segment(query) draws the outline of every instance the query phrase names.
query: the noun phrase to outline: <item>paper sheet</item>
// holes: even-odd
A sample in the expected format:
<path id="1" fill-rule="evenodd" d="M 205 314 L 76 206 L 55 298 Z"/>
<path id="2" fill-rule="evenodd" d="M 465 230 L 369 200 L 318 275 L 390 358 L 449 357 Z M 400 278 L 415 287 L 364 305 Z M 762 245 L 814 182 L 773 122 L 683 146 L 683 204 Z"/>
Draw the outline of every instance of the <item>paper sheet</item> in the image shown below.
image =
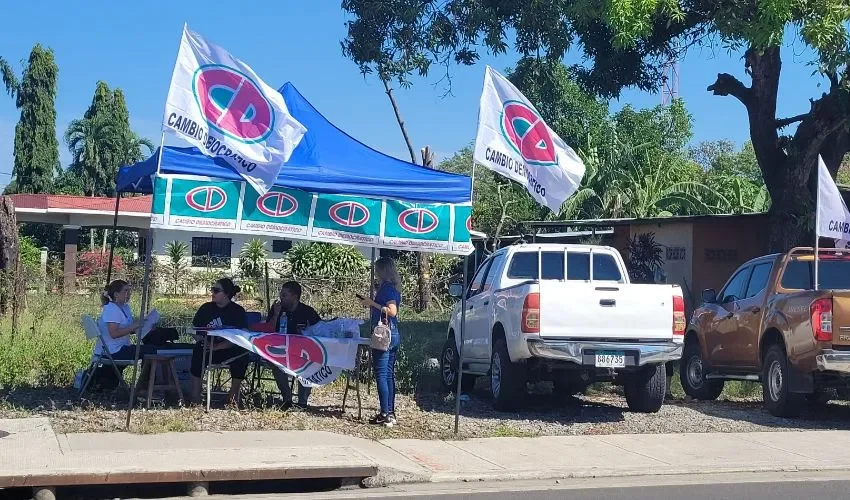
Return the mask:
<path id="1" fill-rule="evenodd" d="M 160 315 L 156 309 L 152 309 L 149 313 L 144 322 L 142 327 L 140 336 L 143 338 L 151 331 L 160 320 Z"/>

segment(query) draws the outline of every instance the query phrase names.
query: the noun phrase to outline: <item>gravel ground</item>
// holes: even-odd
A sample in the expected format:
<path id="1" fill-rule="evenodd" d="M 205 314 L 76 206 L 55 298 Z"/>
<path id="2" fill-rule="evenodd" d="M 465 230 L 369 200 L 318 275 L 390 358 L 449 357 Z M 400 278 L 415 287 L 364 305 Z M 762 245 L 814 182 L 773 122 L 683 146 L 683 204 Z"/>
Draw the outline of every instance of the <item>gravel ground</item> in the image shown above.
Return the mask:
<path id="1" fill-rule="evenodd" d="M 460 438 L 501 436 L 582 435 L 633 433 L 720 432 L 775 431 L 824 429 L 850 429 L 850 405 L 845 402 L 833 402 L 823 407 L 807 409 L 800 419 L 785 419 L 773 417 L 763 409 L 760 401 L 739 399 L 710 402 L 696 402 L 675 398 L 667 402 L 658 414 L 629 413 L 622 397 L 611 390 L 585 396 L 565 399 L 543 393 L 529 396 L 525 410 L 517 413 L 498 413 L 490 407 L 486 391 L 478 390 L 461 407 Z M 440 439 L 453 437 L 454 398 L 445 394 L 425 393 L 413 396 L 399 395 L 397 399 L 398 426 L 392 429 L 374 427 L 358 420 L 350 398 L 347 412 L 340 411 L 341 393 L 337 387 L 314 391 L 309 411 L 280 411 L 269 407 L 242 410 L 215 408 L 208 414 L 200 408 L 158 408 L 134 410 L 131 431 L 142 433 L 202 430 L 322 430 L 375 439 L 392 438 Z M 31 389 L 0 395 L 0 418 L 20 418 L 30 416 L 50 417 L 57 432 L 108 432 L 124 430 L 126 402 L 104 397 L 91 401 L 81 401 L 69 390 Z M 364 392 L 364 421 L 376 411 L 376 397 L 373 386 L 371 395 Z"/>

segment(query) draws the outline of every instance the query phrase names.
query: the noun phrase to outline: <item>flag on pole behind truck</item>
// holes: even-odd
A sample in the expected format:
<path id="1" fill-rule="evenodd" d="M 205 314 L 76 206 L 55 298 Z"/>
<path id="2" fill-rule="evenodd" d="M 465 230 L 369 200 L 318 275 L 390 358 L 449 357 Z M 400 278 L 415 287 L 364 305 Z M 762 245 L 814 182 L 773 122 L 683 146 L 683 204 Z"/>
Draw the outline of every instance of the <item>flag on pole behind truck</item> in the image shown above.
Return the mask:
<path id="1" fill-rule="evenodd" d="M 499 174 L 523 185 L 537 202 L 547 207 L 555 213 L 559 213 L 564 202 L 577 191 L 585 172 L 585 166 L 579 157 L 545 122 L 535 107 L 510 81 L 488 66 L 486 70 L 483 90 L 480 101 L 478 130 L 475 144 L 474 161 Z"/>
<path id="2" fill-rule="evenodd" d="M 165 107 L 163 130 L 174 134 L 196 146 L 207 156 L 224 158 L 258 193 L 264 194 L 271 188 L 282 166 L 289 158 L 305 134 L 306 128 L 290 115 L 282 95 L 262 81 L 249 66 L 184 26 L 181 42 Z"/>
<path id="3" fill-rule="evenodd" d="M 817 236 L 835 239 L 837 248 L 846 248 L 848 240 L 850 240 L 850 214 L 837 186 L 823 160 L 820 156 L 818 162 L 817 224 Z"/>

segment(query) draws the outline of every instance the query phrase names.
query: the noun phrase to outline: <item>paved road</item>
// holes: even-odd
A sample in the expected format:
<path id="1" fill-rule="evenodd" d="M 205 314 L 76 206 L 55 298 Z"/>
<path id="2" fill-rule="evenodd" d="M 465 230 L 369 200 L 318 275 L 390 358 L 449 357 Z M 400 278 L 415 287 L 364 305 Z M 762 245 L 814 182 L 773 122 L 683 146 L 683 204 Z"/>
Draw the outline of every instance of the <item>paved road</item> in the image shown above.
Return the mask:
<path id="1" fill-rule="evenodd" d="M 850 498 L 850 472 L 835 471 L 815 473 L 755 473 L 678 476 L 599 478 L 550 481 L 451 483 L 397 486 L 384 489 L 329 491 L 321 493 L 296 493 L 285 496 L 290 500 L 427 500 L 510 500 L 518 498 L 529 500 L 677 500 L 684 498 L 691 500 L 774 500 L 778 498 L 785 500 L 805 499 L 836 500 Z M 269 500 L 280 497 L 270 492 L 263 494 L 229 496 L 228 500 Z"/>
<path id="2" fill-rule="evenodd" d="M 542 491 L 515 490 L 511 491 L 441 495 L 388 496 L 371 496 L 373 500 L 391 499 L 422 500 L 430 499 L 441 500 L 512 500 L 518 498 L 529 500 L 677 500 L 684 498 L 691 500 L 773 500 L 780 498 L 784 500 L 805 499 L 832 500 L 847 499 L 850 494 L 850 480 L 846 481 L 810 482 L 758 483 L 706 485 L 677 486 L 579 489 L 553 489 Z"/>

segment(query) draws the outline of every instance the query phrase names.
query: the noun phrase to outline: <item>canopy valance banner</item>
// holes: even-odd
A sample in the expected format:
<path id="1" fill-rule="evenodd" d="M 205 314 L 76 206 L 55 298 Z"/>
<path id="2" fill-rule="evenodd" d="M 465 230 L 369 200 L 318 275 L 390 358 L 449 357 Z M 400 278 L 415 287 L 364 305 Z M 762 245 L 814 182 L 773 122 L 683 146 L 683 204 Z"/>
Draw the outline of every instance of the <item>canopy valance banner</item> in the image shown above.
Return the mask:
<path id="1" fill-rule="evenodd" d="M 337 243 L 401 250 L 467 255 L 473 251 L 470 234 L 471 220 L 471 204 L 412 203 L 398 200 L 309 192 L 296 189 L 274 187 L 262 196 L 244 182 L 188 176 L 163 175 L 156 178 L 151 223 L 152 228 L 203 232 L 252 234 L 298 240 Z"/>

